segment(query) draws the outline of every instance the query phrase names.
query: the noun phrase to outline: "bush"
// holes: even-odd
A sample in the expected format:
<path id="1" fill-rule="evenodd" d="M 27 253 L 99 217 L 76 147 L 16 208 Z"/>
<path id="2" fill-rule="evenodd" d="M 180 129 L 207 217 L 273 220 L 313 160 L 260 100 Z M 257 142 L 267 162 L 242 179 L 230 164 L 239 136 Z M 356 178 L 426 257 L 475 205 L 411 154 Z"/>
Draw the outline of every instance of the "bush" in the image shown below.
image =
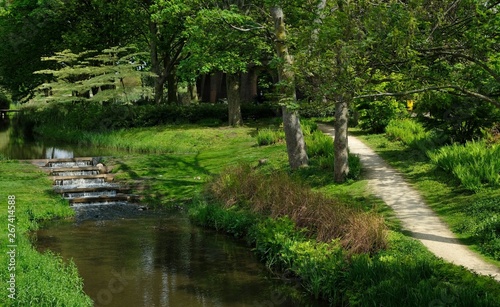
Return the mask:
<path id="1" fill-rule="evenodd" d="M 426 130 L 422 124 L 411 119 L 397 119 L 390 121 L 386 128 L 386 136 L 389 140 L 398 141 L 412 148 L 417 149 L 425 153 L 436 148 L 444 143 L 444 138 L 435 132 Z"/>
<path id="2" fill-rule="evenodd" d="M 475 99 L 457 96 L 436 92 L 429 92 L 422 96 L 417 105 L 417 112 L 427 115 L 420 118 L 425 122 L 427 127 L 431 129 L 442 131 L 449 143 L 458 142 L 463 144 L 468 141 L 481 138 L 483 135 L 483 131 L 492 128 L 496 123 L 500 122 L 500 111 L 491 104 L 479 102 Z"/>
<path id="3" fill-rule="evenodd" d="M 358 104 L 356 108 L 359 114 L 359 124 L 361 129 L 376 133 L 382 133 L 390 121 L 398 118 L 405 117 L 407 114 L 406 105 L 393 98 L 384 98 L 386 99 L 370 101 L 365 100 Z"/>
<path id="4" fill-rule="evenodd" d="M 428 154 L 432 162 L 437 166 L 452 174 L 459 179 L 462 184 L 466 189 L 477 192 L 485 187 L 491 187 L 496 188 L 500 187 L 500 144 L 488 146 L 485 142 L 468 142 L 464 145 L 457 144 L 441 147 L 440 149 Z"/>
<path id="5" fill-rule="evenodd" d="M 116 103 L 111 103 L 102 105 L 98 103 L 82 103 L 78 104 L 58 103 L 54 103 L 43 106 L 23 106 L 23 112 L 18 117 L 18 127 L 29 133 L 34 131 L 40 133 L 45 129 L 52 128 L 62 131 L 101 131 L 138 127 L 146 127 L 167 124 L 178 124 L 197 123 L 201 125 L 213 126 L 228 122 L 228 112 L 227 105 L 221 104 L 210 104 L 204 103 L 185 106 L 163 104 L 159 105 L 146 104 L 134 105 L 127 105 Z M 254 105 L 249 104 L 242 106 L 242 115 L 244 120 L 275 117 L 274 107 L 269 104 Z"/>

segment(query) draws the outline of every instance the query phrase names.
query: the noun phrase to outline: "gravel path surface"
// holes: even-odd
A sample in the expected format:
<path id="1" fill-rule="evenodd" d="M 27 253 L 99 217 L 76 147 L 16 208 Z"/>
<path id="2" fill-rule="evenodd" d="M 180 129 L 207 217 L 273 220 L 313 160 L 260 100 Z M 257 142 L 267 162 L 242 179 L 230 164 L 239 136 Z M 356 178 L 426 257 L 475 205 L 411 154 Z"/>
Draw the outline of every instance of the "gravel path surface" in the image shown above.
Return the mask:
<path id="1" fill-rule="evenodd" d="M 425 203 L 417 191 L 406 182 L 400 173 L 391 167 L 371 149 L 355 137 L 349 135 L 349 144 L 350 152 L 359 155 L 363 168 L 367 172 L 368 186 L 372 193 L 380 198 L 395 211 L 396 216 L 401 220 L 404 229 L 410 231 L 413 237 L 419 240 L 432 252 L 437 256 L 455 264 L 463 266 L 479 274 L 490 275 L 500 282 L 500 269 L 496 266 L 488 263 L 483 260 L 466 246 L 460 243 L 449 229 Z M 334 133 L 333 127 L 320 124 L 318 129 L 333 137 Z"/>

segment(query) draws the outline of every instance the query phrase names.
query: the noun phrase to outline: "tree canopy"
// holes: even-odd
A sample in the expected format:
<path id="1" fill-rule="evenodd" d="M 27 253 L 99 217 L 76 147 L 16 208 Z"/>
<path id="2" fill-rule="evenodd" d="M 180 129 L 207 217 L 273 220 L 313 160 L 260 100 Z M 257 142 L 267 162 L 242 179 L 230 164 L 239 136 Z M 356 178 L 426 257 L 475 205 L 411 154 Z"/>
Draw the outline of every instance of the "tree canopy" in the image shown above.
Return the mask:
<path id="1" fill-rule="evenodd" d="M 0 9 L 0 86 L 9 91 L 14 100 L 35 96 L 43 101 L 68 100 L 104 100 L 105 94 L 124 102 L 130 102 L 131 91 L 126 93 L 120 74 L 143 74 L 140 78 L 151 93 L 155 103 L 177 103 L 178 82 L 183 81 L 193 85 L 200 76 L 218 72 L 227 75 L 227 94 L 237 101 L 239 75 L 253 66 L 262 66 L 273 76 L 278 97 L 288 111 L 296 111 L 295 90 L 299 91 L 303 99 L 315 105 L 334 104 L 336 111 L 336 180 L 342 181 L 349 171 L 345 166 L 347 157 L 347 126 L 349 110 L 393 103 L 397 100 L 416 100 L 422 112 L 442 112 L 442 105 L 464 109 L 469 104 L 476 114 L 486 114 L 492 109 L 500 110 L 500 27 L 499 2 L 490 0 L 411 0 L 407 1 L 379 0 L 244 1 L 170 0 L 92 0 L 86 1 L 66 0 L 5 0 Z M 131 44 L 138 48 L 133 60 L 117 51 Z M 93 93 L 107 86 L 114 89 Z M 294 133 L 301 129 L 296 121 Z M 382 97 L 396 97 L 389 102 Z M 283 14 L 278 19 L 276 13 L 280 10 Z"/>

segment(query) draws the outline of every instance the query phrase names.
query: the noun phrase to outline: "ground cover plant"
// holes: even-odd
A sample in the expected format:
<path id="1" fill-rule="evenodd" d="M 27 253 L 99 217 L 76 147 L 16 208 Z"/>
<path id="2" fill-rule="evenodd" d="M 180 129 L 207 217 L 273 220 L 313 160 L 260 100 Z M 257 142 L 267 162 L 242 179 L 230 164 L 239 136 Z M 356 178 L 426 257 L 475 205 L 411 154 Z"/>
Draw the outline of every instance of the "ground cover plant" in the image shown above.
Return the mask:
<path id="1" fill-rule="evenodd" d="M 92 306 L 91 300 L 83 291 L 83 283 L 74 264 L 66 262 L 50 253 L 41 254 L 34 250 L 28 237 L 29 232 L 37 229 L 39 221 L 50 219 L 71 217 L 73 212 L 68 203 L 52 192 L 51 183 L 45 174 L 32 165 L 3 159 L 0 163 L 0 199 L 2 204 L 7 204 L 8 195 L 15 196 L 15 221 L 16 235 L 17 253 L 15 269 L 16 281 L 16 300 L 11 300 L 8 296 L 7 286 L 0 288 L 0 305 L 8 306 Z M 1 237 L 0 262 L 6 265 L 9 261 L 7 235 Z M 8 227 L 8 216 L 7 205 L 4 205 L 0 214 L 0 227 L 7 231 Z M 1 269 L 0 274 L 2 281 L 8 281 L 10 272 L 6 269 Z"/>

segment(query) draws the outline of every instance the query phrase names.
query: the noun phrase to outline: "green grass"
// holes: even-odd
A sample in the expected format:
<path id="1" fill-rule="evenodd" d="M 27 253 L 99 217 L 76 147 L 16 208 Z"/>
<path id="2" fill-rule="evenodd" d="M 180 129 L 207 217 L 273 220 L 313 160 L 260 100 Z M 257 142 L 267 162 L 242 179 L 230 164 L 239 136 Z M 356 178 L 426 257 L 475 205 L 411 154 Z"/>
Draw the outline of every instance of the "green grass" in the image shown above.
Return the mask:
<path id="1" fill-rule="evenodd" d="M 8 238 L 6 234 L 8 227 L 8 218 L 7 203 L 9 195 L 15 196 L 15 213 L 16 219 L 14 223 L 16 230 L 16 283 L 17 297 L 14 302 L 7 298 L 7 287 L 0 287 L 0 305 L 31 306 L 92 306 L 91 299 L 84 294 L 82 288 L 83 284 L 73 263 L 64 263 L 61 259 L 49 254 L 41 254 L 34 250 L 28 238 L 29 232 L 37 229 L 39 220 L 70 217 L 75 213 L 70 209 L 69 204 L 51 191 L 51 184 L 46 174 L 38 170 L 35 166 L 6 160 L 1 160 L 0 165 L 0 203 L 2 203 L 2 210 L 0 214 L 0 226 L 2 230 L 0 257 L 0 262 L 6 265 L 8 261 L 7 251 Z M 5 266 L 0 272 L 2 281 L 8 280 L 8 272 Z"/>
<path id="2" fill-rule="evenodd" d="M 458 179 L 442 169 L 435 166 L 430 160 L 425 153 L 418 149 L 410 148 L 399 142 L 391 142 L 382 134 L 370 135 L 354 130 L 354 134 L 361 138 L 364 142 L 378 153 L 385 161 L 403 173 L 404 177 L 421 193 L 427 203 L 449 226 L 463 243 L 469 245 L 472 249 L 482 253 L 486 260 L 500 266 L 500 258 L 494 256 L 490 253 L 485 253 L 484 243 L 480 237 L 464 229 L 464 225 L 476 223 L 476 215 L 470 214 L 469 209 L 475 202 L 500 198 L 500 189 L 482 189 L 476 193 L 472 193 L 463 187 Z"/>

